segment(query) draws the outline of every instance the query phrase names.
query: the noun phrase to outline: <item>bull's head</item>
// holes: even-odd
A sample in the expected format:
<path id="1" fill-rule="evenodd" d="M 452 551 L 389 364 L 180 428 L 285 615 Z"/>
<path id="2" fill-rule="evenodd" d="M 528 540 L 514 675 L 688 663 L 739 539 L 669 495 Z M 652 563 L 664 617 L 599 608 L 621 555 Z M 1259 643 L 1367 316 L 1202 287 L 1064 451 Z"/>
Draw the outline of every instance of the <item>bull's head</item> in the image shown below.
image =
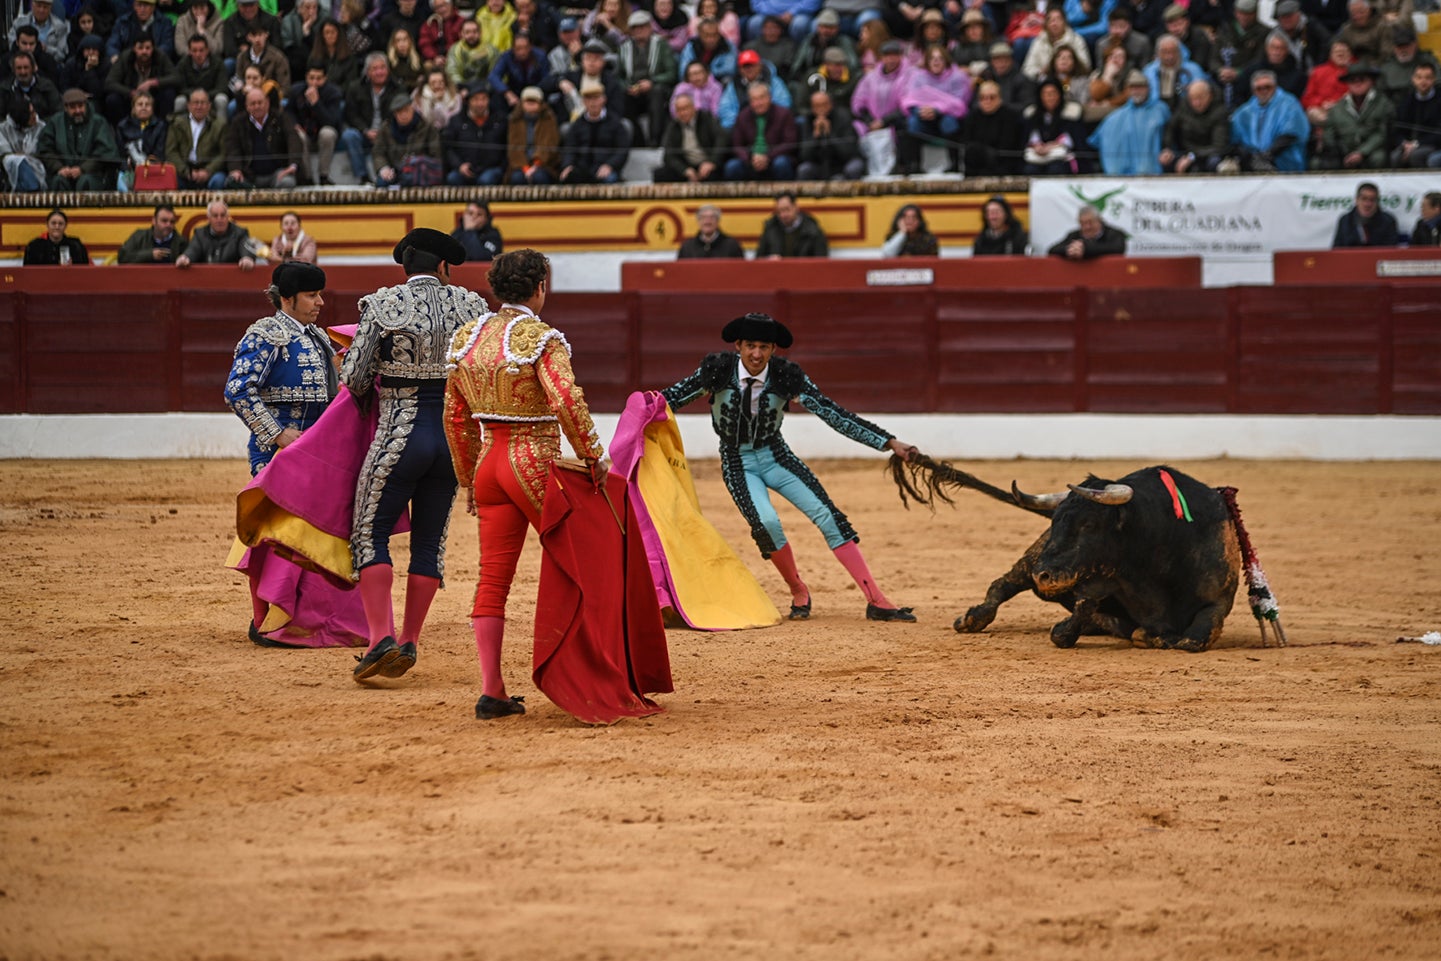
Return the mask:
<path id="1" fill-rule="evenodd" d="M 1037 495 L 1024 493 L 1013 481 L 1012 494 L 1022 506 L 1052 511 L 1052 524 L 1045 548 L 1032 567 L 1032 576 L 1038 592 L 1047 597 L 1071 591 L 1083 596 L 1086 583 L 1114 571 L 1120 530 L 1123 525 L 1123 512 L 1109 510 L 1127 504 L 1133 496 L 1133 489 L 1126 485 L 1099 481 L 1092 476 L 1085 485 L 1068 485 L 1068 491 Z"/>
<path id="2" fill-rule="evenodd" d="M 1017 503 L 1034 510 L 1053 511 L 1073 493 L 1092 502 L 1112 506 L 1128 503 L 1134 494 L 1133 489 L 1129 485 L 1110 483 L 1100 490 L 1076 485 L 1068 485 L 1068 491 L 1036 495 L 1026 493 L 1020 490 L 1014 480 L 1012 486 L 1012 494 Z"/>

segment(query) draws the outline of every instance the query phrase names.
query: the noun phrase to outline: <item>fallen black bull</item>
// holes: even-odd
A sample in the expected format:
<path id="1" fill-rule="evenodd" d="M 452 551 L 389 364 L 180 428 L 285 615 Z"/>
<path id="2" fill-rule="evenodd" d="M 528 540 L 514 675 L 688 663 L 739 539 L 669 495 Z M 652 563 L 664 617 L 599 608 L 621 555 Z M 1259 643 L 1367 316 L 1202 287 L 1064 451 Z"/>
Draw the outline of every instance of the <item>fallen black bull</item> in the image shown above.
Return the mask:
<path id="1" fill-rule="evenodd" d="M 1139 646 L 1204 651 L 1219 637 L 1245 566 L 1251 608 L 1260 625 L 1263 645 L 1268 644 L 1266 625 L 1270 624 L 1278 645 L 1286 644 L 1278 609 L 1240 518 L 1233 488 L 1211 488 L 1178 470 L 1164 466 L 1143 468 L 1113 482 L 1092 476 L 1063 492 L 1041 495 L 1024 494 L 1013 484 L 1009 493 L 942 462 L 921 455 L 906 463 L 893 456 L 890 468 L 903 500 L 934 506 L 936 498 L 952 504 L 948 488 L 968 488 L 1050 518 L 1050 525 L 1006 574 L 991 584 L 984 600 L 954 622 L 957 632 L 979 632 L 992 623 L 1001 605 L 1026 589 L 1067 608 L 1072 614 L 1052 627 L 1051 639 L 1058 647 L 1072 647 L 1082 635 L 1105 634 L 1129 639 Z"/>

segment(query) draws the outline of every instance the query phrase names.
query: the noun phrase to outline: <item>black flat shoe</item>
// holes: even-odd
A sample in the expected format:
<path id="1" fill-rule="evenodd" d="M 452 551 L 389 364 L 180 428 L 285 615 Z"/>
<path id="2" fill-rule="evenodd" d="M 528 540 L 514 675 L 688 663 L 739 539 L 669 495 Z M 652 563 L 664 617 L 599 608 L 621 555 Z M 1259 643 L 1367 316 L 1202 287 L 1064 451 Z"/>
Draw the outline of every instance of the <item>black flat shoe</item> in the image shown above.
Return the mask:
<path id="1" fill-rule="evenodd" d="M 909 607 L 901 608 L 883 608 L 868 603 L 866 611 L 866 619 L 876 621 L 916 622 L 917 619 Z"/>
<path id="2" fill-rule="evenodd" d="M 526 714 L 523 696 L 515 696 L 504 700 L 482 695 L 475 705 L 475 715 L 477 719 L 488 720 L 514 715 Z"/>
<path id="3" fill-rule="evenodd" d="M 393 637 L 388 636 L 363 656 L 356 658 L 357 664 L 353 671 L 353 676 L 356 681 L 364 680 L 376 675 L 389 676 L 385 673 L 400 655 L 400 650 Z"/>
<path id="4" fill-rule="evenodd" d="M 810 616 L 812 599 L 808 596 L 807 602 L 803 605 L 792 604 L 790 610 L 788 617 L 789 620 L 807 620 Z"/>
<path id="5" fill-rule="evenodd" d="M 396 657 L 387 665 L 379 671 L 380 675 L 389 678 L 397 678 L 402 676 L 415 665 L 418 658 L 417 648 L 414 642 L 407 642 L 397 647 Z"/>
<path id="6" fill-rule="evenodd" d="M 289 644 L 271 639 L 262 634 L 253 621 L 249 624 L 248 633 L 249 640 L 257 646 L 264 648 L 287 649 L 295 649 L 301 646 Z"/>

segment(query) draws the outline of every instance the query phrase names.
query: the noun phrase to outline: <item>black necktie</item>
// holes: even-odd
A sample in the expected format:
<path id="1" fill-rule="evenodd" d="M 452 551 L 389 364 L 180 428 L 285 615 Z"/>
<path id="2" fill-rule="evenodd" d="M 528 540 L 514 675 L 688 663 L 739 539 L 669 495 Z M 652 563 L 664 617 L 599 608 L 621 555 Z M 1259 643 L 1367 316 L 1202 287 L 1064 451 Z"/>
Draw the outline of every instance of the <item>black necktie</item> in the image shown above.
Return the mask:
<path id="1" fill-rule="evenodd" d="M 757 378 L 749 377 L 745 379 L 746 386 L 743 395 L 743 417 L 748 420 L 753 417 L 753 393 L 754 387 L 757 382 Z"/>

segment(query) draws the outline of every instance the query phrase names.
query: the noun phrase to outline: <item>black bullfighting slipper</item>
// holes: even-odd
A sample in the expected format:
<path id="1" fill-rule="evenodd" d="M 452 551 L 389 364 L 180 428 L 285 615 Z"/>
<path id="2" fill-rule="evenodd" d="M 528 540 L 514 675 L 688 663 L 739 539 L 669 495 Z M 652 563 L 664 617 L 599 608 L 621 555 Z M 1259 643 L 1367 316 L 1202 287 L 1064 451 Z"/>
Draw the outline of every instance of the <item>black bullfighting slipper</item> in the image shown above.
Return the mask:
<path id="1" fill-rule="evenodd" d="M 475 715 L 477 719 L 488 720 L 514 715 L 526 714 L 523 696 L 515 696 L 508 699 L 493 698 L 487 695 L 482 695 L 477 702 L 475 708 Z"/>
<path id="2" fill-rule="evenodd" d="M 810 618 L 812 597 L 808 596 L 806 604 L 800 605 L 792 603 L 788 617 L 789 620 L 805 620 Z"/>
<path id="3" fill-rule="evenodd" d="M 249 625 L 248 632 L 249 639 L 256 645 L 264 648 L 295 649 L 301 646 L 289 644 L 271 639 L 262 634 L 252 620 Z"/>
<path id="4" fill-rule="evenodd" d="M 882 621 L 915 622 L 917 620 L 910 607 L 898 608 L 883 608 L 868 603 L 866 611 L 866 620 Z"/>
<path id="5" fill-rule="evenodd" d="M 415 665 L 418 658 L 417 648 L 414 642 L 407 642 L 398 646 L 396 657 L 387 665 L 381 668 L 379 672 L 382 676 L 389 678 L 397 678 L 402 676 Z"/>
<path id="6" fill-rule="evenodd" d="M 357 664 L 353 671 L 353 676 L 356 681 L 362 681 L 378 674 L 385 676 L 386 671 L 400 655 L 400 650 L 393 637 L 388 636 L 363 656 L 356 658 Z"/>

